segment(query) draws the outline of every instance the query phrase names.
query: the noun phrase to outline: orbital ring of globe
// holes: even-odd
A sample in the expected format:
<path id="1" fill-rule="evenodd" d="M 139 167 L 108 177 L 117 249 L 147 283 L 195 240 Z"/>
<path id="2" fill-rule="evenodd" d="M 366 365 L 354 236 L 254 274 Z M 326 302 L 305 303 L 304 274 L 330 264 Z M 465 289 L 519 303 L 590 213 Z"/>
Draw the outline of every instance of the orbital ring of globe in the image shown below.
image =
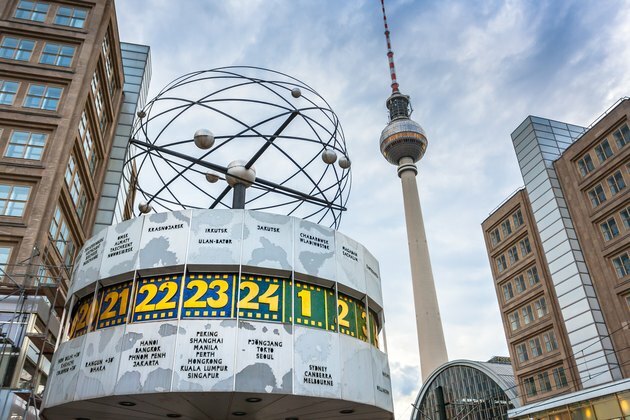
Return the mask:
<path id="1" fill-rule="evenodd" d="M 244 208 L 251 210 L 263 210 L 307 219 L 319 224 L 338 228 L 349 196 L 351 184 L 351 164 L 339 119 L 324 98 L 304 82 L 283 73 L 258 67 L 238 66 L 192 72 L 177 78 L 168 84 L 139 111 L 127 154 L 123 174 L 127 185 L 135 186 L 137 193 L 133 210 L 137 214 L 185 209 L 233 208 L 234 182 L 246 185 Z"/>

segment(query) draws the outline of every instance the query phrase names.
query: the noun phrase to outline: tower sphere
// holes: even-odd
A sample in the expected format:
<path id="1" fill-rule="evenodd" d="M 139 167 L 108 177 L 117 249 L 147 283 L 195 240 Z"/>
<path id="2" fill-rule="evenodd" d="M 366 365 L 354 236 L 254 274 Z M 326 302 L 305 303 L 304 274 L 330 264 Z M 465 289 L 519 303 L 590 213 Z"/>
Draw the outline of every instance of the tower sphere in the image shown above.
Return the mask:
<path id="1" fill-rule="evenodd" d="M 380 146 L 381 152 L 388 162 L 397 166 L 402 158 L 409 157 L 415 162 L 419 161 L 423 156 L 426 150 L 428 142 L 423 128 L 416 122 L 408 118 L 396 118 L 389 123 L 382 132 L 380 138 Z"/>

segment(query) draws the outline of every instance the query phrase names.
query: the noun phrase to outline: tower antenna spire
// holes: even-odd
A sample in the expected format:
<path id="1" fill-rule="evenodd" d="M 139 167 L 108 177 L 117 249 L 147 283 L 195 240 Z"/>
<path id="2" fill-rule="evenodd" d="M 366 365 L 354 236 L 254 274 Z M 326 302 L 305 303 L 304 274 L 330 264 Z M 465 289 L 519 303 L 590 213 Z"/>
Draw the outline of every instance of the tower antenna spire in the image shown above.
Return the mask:
<path id="1" fill-rule="evenodd" d="M 386 13 L 385 9 L 384 0 L 381 0 L 382 9 L 384 26 L 385 30 L 384 34 L 385 34 L 387 46 L 387 55 L 389 63 L 390 72 L 391 80 L 392 93 L 396 93 L 399 92 L 399 85 L 397 81 L 394 60 L 394 54 L 391 45 L 390 33 L 387 21 Z"/>

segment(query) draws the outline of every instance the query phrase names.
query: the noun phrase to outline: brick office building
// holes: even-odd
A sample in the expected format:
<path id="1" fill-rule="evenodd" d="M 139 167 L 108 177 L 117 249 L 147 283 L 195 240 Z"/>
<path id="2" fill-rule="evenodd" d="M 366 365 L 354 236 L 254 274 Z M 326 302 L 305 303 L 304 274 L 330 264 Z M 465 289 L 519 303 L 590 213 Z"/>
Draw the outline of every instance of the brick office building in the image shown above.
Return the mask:
<path id="1" fill-rule="evenodd" d="M 630 203 L 627 185 L 630 181 L 630 101 L 626 98 L 618 103 L 593 125 L 586 128 L 530 116 L 513 132 L 512 138 L 525 186 L 510 197 L 482 223 L 489 258 L 520 396 L 524 406 L 511 415 L 516 417 L 546 410 L 559 413 L 590 410 L 594 413 L 620 413 L 629 407 L 628 394 L 616 394 L 615 390 L 630 387 L 630 260 Z M 570 399 L 579 405 L 570 409 L 566 404 Z"/>
<path id="2" fill-rule="evenodd" d="M 110 223 L 119 192 L 121 165 L 137 106 L 146 96 L 149 63 L 149 47 L 120 43 L 113 0 L 55 1 L 6 0 L 0 3 L 0 269 L 0 334 L 1 340 L 0 369 L 1 387 L 0 412 L 3 418 L 17 413 L 29 401 L 35 407 L 45 385 L 50 359 L 63 311 L 71 268 L 76 251 L 93 232 L 95 223 Z"/>

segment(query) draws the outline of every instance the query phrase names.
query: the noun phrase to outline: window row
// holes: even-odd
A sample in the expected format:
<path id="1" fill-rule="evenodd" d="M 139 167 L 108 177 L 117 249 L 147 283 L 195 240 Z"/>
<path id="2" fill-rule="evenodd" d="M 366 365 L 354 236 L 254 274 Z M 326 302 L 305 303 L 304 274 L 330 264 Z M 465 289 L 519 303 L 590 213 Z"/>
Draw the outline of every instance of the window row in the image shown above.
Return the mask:
<path id="1" fill-rule="evenodd" d="M 532 303 L 527 304 L 522 307 L 517 309 L 508 315 L 511 330 L 516 331 L 532 323 L 536 320 L 541 318 L 548 314 L 548 309 L 545 298 L 544 296 L 537 299 Z"/>
<path id="2" fill-rule="evenodd" d="M 507 253 L 505 253 L 496 258 L 497 269 L 500 273 L 517 263 L 520 259 L 525 257 L 531 253 L 532 249 L 531 244 L 528 237 L 526 237 L 518 242 L 518 246 L 514 245 L 507 250 Z"/>
<path id="3" fill-rule="evenodd" d="M 52 6 L 48 3 L 36 1 L 24 0 L 20 0 L 17 5 L 14 15 L 15 18 L 20 19 L 43 23 L 47 22 L 49 18 L 49 12 Z M 88 9 L 65 5 L 59 5 L 54 12 L 51 24 L 76 28 L 83 28 L 88 14 Z"/>
<path id="4" fill-rule="evenodd" d="M 33 40 L 7 36 L 5 36 L 0 43 L 0 58 L 26 62 L 30 61 L 38 41 Z M 70 67 L 72 63 L 76 49 L 76 47 L 68 45 L 49 42 L 45 42 L 39 56 L 39 63 L 42 64 L 63 67 Z"/>
<path id="5" fill-rule="evenodd" d="M 608 139 L 605 139 L 597 145 L 591 150 L 585 153 L 577 162 L 578 169 L 582 177 L 584 177 L 593 171 L 596 167 L 592 155 L 596 156 L 598 162 L 597 166 L 601 166 L 607 159 L 614 155 L 614 152 Z M 617 151 L 621 151 L 624 146 L 630 142 L 630 130 L 626 122 L 621 127 L 615 130 L 612 135 Z"/>
<path id="6" fill-rule="evenodd" d="M 522 364 L 541 356 L 544 354 L 552 353 L 558 349 L 557 339 L 553 330 L 550 330 L 542 334 L 515 345 L 516 353 L 519 363 Z"/>
<path id="7" fill-rule="evenodd" d="M 526 395 L 530 397 L 549 392 L 553 389 L 561 389 L 567 387 L 568 383 L 565 372 L 563 367 L 552 368 L 552 371 L 545 371 L 524 379 L 523 382 L 525 389 Z M 553 385 L 552 387 L 551 378 L 553 378 Z"/>
<path id="8" fill-rule="evenodd" d="M 56 111 L 62 96 L 63 88 L 41 84 L 36 84 L 30 83 L 24 97 L 22 104 L 23 108 L 31 108 L 52 111 Z M 21 83 L 16 81 L 0 80 L 0 105 L 13 105 L 15 100 L 18 95 Z"/>
<path id="9" fill-rule="evenodd" d="M 595 208 L 606 201 L 610 197 L 614 197 L 626 188 L 627 184 L 624 174 L 621 170 L 618 170 L 606 178 L 605 186 L 607 186 L 608 194 L 603 187 L 603 182 L 598 184 L 587 192 L 588 196 L 593 208 Z"/>
<path id="10" fill-rule="evenodd" d="M 603 236 L 604 241 L 609 241 L 613 239 L 618 237 L 620 233 L 620 228 L 617 222 L 619 220 L 621 221 L 621 224 L 626 231 L 630 229 L 630 206 L 627 206 L 620 211 L 618 215 L 619 219 L 618 219 L 616 213 L 607 218 L 602 222 L 599 223 L 600 230 Z"/>
<path id="11" fill-rule="evenodd" d="M 613 266 L 618 278 L 622 279 L 630 275 L 630 259 L 629 254 L 627 251 L 617 256 L 612 259 Z"/>
<path id="12" fill-rule="evenodd" d="M 520 208 L 500 224 L 501 232 L 498 227 L 490 232 L 490 236 L 492 245 L 495 246 L 503 239 L 510 235 L 513 231 L 511 221 L 513 222 L 514 230 L 521 226 L 524 222 L 523 216 Z"/>
<path id="13" fill-rule="evenodd" d="M 367 304 L 367 300 L 349 296 L 331 288 L 273 276 L 229 273 L 182 273 L 174 275 L 143 277 L 104 287 L 78 300 L 72 308 L 69 320 L 68 336 L 72 339 L 95 329 L 103 329 L 129 323 L 150 322 L 160 322 L 171 319 L 232 319 L 237 318 L 300 325 L 323 330 L 342 333 L 372 344 L 378 347 L 378 336 L 381 329 L 378 313 Z"/>
<path id="14" fill-rule="evenodd" d="M 526 284 L 525 277 L 527 277 L 527 283 L 531 288 L 540 282 L 540 281 L 536 265 L 523 272 L 525 273 L 520 273 L 511 280 L 502 285 L 502 289 L 505 303 L 513 298 L 515 294 L 520 294 L 526 291 L 528 286 Z"/>

